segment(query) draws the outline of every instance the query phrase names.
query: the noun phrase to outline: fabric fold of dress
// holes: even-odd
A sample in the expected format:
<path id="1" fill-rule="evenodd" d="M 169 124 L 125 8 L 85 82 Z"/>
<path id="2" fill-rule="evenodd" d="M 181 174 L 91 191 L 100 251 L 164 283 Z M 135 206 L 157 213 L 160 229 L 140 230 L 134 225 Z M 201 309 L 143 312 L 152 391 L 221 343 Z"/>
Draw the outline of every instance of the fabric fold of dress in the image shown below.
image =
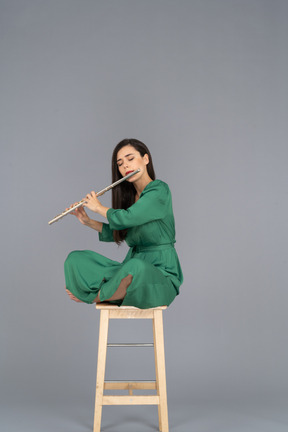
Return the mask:
<path id="1" fill-rule="evenodd" d="M 132 274 L 132 281 L 123 300 L 113 301 L 114 304 L 134 306 L 143 309 L 165 305 L 169 306 L 179 292 L 179 288 L 183 281 L 183 276 L 179 260 L 174 246 L 175 240 L 175 226 L 173 213 L 171 193 L 167 184 L 160 180 L 154 180 L 148 184 L 141 194 L 139 200 L 126 210 L 120 209 L 109 209 L 107 213 L 108 224 L 103 224 L 102 231 L 99 235 L 99 241 L 113 242 L 113 230 L 129 229 L 125 240 L 130 248 L 123 262 L 114 261 L 98 253 L 89 250 L 75 251 L 71 252 L 66 259 L 64 267 L 66 286 L 69 291 L 80 300 L 89 304 L 93 303 L 99 291 L 100 300 L 105 301 L 111 298 L 119 286 L 121 280 L 127 276 Z"/>

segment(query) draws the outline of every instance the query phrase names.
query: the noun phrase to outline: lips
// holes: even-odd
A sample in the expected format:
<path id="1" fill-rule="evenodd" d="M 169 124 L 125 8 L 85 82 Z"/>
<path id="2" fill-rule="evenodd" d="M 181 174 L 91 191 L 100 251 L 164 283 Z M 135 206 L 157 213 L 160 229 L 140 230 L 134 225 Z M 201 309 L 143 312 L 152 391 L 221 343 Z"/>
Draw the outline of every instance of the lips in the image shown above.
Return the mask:
<path id="1" fill-rule="evenodd" d="M 128 175 L 130 173 L 135 172 L 132 170 L 130 170 L 126 172 L 125 175 Z"/>

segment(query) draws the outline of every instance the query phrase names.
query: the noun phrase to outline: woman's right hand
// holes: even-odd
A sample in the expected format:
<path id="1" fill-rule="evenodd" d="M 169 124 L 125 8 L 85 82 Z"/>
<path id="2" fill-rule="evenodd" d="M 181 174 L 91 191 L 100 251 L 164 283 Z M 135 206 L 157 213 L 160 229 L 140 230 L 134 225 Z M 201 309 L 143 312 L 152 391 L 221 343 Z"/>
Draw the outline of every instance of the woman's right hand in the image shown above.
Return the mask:
<path id="1" fill-rule="evenodd" d="M 90 219 L 85 210 L 83 206 L 76 208 L 74 211 L 70 212 L 70 214 L 75 215 L 78 219 L 83 225 L 87 225 L 89 223 Z M 65 210 L 67 210 L 77 204 L 78 203 L 74 203 L 74 204 L 70 206 L 70 207 Z"/>

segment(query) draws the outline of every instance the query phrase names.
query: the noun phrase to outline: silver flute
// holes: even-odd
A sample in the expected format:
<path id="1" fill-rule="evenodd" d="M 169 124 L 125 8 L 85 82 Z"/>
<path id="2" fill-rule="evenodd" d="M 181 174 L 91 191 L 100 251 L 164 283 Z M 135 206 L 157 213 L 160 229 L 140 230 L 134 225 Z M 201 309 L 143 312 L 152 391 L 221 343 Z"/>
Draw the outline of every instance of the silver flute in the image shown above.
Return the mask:
<path id="1" fill-rule="evenodd" d="M 137 169 L 126 176 L 113 183 L 100 191 L 96 193 L 96 197 L 98 197 L 102 195 L 119 184 L 131 177 L 140 172 L 140 169 Z M 50 225 L 59 220 L 65 216 L 79 207 L 80 207 L 85 203 L 86 199 L 83 199 L 71 207 L 67 210 L 64 211 L 60 214 L 56 216 L 51 220 L 47 223 Z"/>

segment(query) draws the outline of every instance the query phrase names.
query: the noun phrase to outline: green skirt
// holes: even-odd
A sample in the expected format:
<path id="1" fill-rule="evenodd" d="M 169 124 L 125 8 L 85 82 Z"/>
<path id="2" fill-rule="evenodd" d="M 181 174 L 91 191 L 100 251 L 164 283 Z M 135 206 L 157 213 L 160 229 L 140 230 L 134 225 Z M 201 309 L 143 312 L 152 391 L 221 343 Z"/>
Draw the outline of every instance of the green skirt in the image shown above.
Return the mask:
<path id="1" fill-rule="evenodd" d="M 181 269 L 178 263 L 178 257 L 173 247 L 163 247 L 155 252 L 155 248 L 143 251 L 132 248 L 129 251 L 125 259 L 122 263 L 117 262 L 90 250 L 74 251 L 69 254 L 64 265 L 66 287 L 75 297 L 84 302 L 89 304 L 93 303 L 100 289 L 99 297 L 101 301 L 107 301 L 116 291 L 122 279 L 129 275 L 133 277 L 132 281 L 123 300 L 112 301 L 113 304 L 134 306 L 143 309 L 166 305 L 169 306 L 179 292 L 179 287 L 181 283 Z M 165 264 L 165 268 L 161 264 L 164 258 Z M 174 252 L 176 255 L 176 263 L 175 258 Z"/>

